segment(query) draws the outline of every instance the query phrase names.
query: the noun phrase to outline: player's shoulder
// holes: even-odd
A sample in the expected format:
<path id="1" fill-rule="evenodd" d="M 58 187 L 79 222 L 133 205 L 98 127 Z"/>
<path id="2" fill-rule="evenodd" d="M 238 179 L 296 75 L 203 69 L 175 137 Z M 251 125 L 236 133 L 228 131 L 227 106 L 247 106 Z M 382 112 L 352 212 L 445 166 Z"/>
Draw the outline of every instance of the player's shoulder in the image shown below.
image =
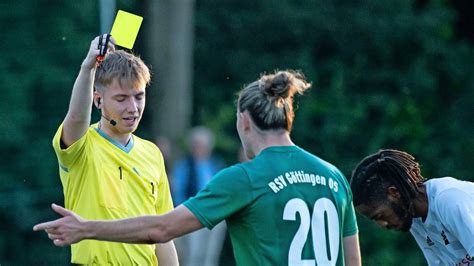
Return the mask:
<path id="1" fill-rule="evenodd" d="M 134 134 L 133 137 L 134 145 L 133 149 L 135 149 L 141 153 L 146 153 L 151 154 L 158 157 L 158 158 L 162 158 L 163 156 L 161 151 L 157 145 L 153 142 L 149 140 L 140 137 Z"/>
<path id="2" fill-rule="evenodd" d="M 57 154 L 64 153 L 68 153 L 74 150 L 78 150 L 84 145 L 90 144 L 90 146 L 95 145 L 89 142 L 94 142 L 94 136 L 98 137 L 100 135 L 96 132 L 97 124 L 93 124 L 89 126 L 89 127 L 82 136 L 77 139 L 71 144 L 66 147 L 65 146 L 62 140 L 64 132 L 63 133 L 64 127 L 64 121 L 58 127 L 52 141 L 52 145 Z M 95 125 L 96 128 L 92 127 Z"/>
<path id="3" fill-rule="evenodd" d="M 467 181 L 460 180 L 452 177 L 442 177 L 440 178 L 436 178 L 430 179 L 425 182 L 425 185 L 429 195 L 440 196 L 446 194 L 461 193 L 465 191 L 474 191 L 474 183 Z"/>
<path id="4" fill-rule="evenodd" d="M 331 176 L 335 177 L 340 178 L 343 180 L 345 180 L 345 176 L 344 175 L 336 166 L 329 162 L 315 155 L 312 156 L 314 156 L 316 161 L 323 167 L 325 168 L 327 172 L 329 172 Z"/>
<path id="5" fill-rule="evenodd" d="M 333 164 L 327 161 L 319 156 L 312 153 L 300 147 L 297 148 L 309 159 L 327 168 L 332 170 L 339 171 Z"/>
<path id="6" fill-rule="evenodd" d="M 155 143 L 151 141 L 140 137 L 134 134 L 133 133 L 133 138 L 135 145 L 139 145 L 150 149 L 159 150 L 159 149 Z"/>
<path id="7" fill-rule="evenodd" d="M 249 180 L 249 171 L 246 167 L 245 165 L 249 163 L 247 162 L 243 163 L 239 163 L 226 167 L 222 169 L 216 173 L 215 177 L 224 180 L 236 180 L 238 179 L 242 181 L 248 182 Z"/>
<path id="8" fill-rule="evenodd" d="M 245 165 L 247 163 L 238 163 L 224 168 L 219 171 L 216 175 L 217 176 L 241 176 L 247 172 Z"/>
<path id="9" fill-rule="evenodd" d="M 329 162 L 316 156 L 316 157 L 320 162 L 323 165 L 330 171 L 338 175 L 341 175 L 342 177 L 342 173 L 336 166 Z"/>
<path id="10" fill-rule="evenodd" d="M 459 204 L 456 202 L 465 202 L 469 198 L 474 198 L 474 183 L 453 178 L 454 177 L 443 177 L 441 178 L 434 178 L 427 181 L 425 183 L 428 196 L 431 202 L 439 207 L 455 204 Z"/>
<path id="11" fill-rule="evenodd" d="M 230 166 L 226 167 L 217 172 L 211 180 L 209 184 L 210 186 L 232 189 L 243 189 L 241 188 L 249 189 L 251 183 L 249 175 L 244 166 L 240 163 Z"/>

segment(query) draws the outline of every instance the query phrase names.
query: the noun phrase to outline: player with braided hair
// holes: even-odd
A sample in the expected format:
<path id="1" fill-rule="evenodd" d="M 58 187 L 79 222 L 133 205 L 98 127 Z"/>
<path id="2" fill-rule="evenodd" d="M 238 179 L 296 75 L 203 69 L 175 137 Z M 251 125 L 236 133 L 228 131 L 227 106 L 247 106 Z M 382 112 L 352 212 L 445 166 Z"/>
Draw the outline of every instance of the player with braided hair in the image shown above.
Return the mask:
<path id="1" fill-rule="evenodd" d="M 421 174 L 419 164 L 412 155 L 402 151 L 385 149 L 369 156 L 362 160 L 354 171 L 350 183 L 353 194 L 354 205 L 359 213 L 378 223 L 383 228 L 410 232 L 413 236 L 422 250 L 429 265 L 457 265 L 466 261 L 474 261 L 474 183 L 455 179 L 451 177 L 437 178 L 426 180 Z"/>

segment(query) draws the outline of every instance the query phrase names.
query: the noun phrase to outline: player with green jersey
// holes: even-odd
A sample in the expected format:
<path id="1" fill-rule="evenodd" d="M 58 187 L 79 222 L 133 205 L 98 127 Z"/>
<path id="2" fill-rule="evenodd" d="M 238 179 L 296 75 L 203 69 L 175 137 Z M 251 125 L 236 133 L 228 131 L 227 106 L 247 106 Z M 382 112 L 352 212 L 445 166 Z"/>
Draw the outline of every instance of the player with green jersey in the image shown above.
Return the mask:
<path id="1" fill-rule="evenodd" d="M 234 250 L 236 260 L 239 265 L 278 265 L 285 261 L 290 265 L 344 265 L 342 241 L 343 237 L 355 235 L 358 231 L 350 192 L 346 180 L 337 168 L 296 146 L 274 146 L 265 149 L 251 161 L 233 166 L 218 173 L 206 188 L 195 197 L 184 203 L 196 216 L 204 226 L 211 228 L 222 220 L 226 219 Z"/>
<path id="2" fill-rule="evenodd" d="M 64 246 L 86 239 L 133 243 L 161 243 L 204 227 L 211 228 L 223 219 L 227 222 L 238 265 L 361 265 L 356 221 L 352 201 L 352 196 L 344 177 L 337 168 L 300 148 L 293 143 L 290 137 L 294 116 L 293 105 L 293 95 L 301 94 L 310 87 L 301 74 L 293 71 L 280 71 L 262 77 L 244 88 L 239 94 L 236 126 L 243 148 L 250 161 L 227 168 L 218 173 L 202 191 L 169 213 L 160 216 L 152 215 L 113 221 L 95 221 L 85 220 L 72 211 L 53 204 L 53 209 L 64 217 L 60 219 L 36 225 L 33 230 L 45 230 L 56 246 Z"/>

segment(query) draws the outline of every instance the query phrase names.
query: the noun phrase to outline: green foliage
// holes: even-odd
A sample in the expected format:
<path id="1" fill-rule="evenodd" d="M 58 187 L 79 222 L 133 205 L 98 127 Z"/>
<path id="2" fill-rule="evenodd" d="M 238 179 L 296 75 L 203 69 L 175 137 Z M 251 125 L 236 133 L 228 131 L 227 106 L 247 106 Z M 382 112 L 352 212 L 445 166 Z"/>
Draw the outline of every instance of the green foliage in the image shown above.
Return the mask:
<path id="1" fill-rule="evenodd" d="M 69 101 L 55 101 L 59 99 L 67 99 L 70 94 L 70 90 L 82 58 L 84 52 L 78 53 L 78 46 L 87 49 L 90 36 L 97 25 L 92 22 L 97 20 L 97 7 L 91 2 L 80 6 L 73 2 L 58 3 L 52 6 L 48 1 L 28 1 L 20 5 L 14 5 L 7 7 L 10 11 L 1 15 L 2 25 L 10 25 L 1 44 L 2 56 L 0 77 L 3 81 L 4 87 L 4 96 L 0 110 L 2 116 L 0 130 L 5 149 L 2 149 L 2 155 L 8 157 L 13 164 L 1 164 L 0 178 L 4 181 L 1 189 L 14 188 L 19 185 L 36 186 L 45 186 L 57 184 L 56 172 L 57 164 L 50 143 L 58 124 L 64 116 Z"/>

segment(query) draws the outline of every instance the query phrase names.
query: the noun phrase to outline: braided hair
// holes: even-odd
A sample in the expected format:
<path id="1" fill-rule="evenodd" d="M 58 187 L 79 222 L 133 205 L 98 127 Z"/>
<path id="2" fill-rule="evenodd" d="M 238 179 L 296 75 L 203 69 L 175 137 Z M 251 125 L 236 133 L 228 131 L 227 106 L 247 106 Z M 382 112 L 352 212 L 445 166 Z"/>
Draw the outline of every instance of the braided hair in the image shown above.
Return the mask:
<path id="1" fill-rule="evenodd" d="M 237 102 L 238 110 L 241 112 L 248 111 L 252 119 L 259 128 L 263 130 L 274 130 L 283 129 L 291 132 L 294 116 L 293 99 L 296 94 L 302 94 L 312 86 L 306 81 L 302 73 L 292 70 L 286 70 L 284 71 L 277 71 L 271 74 L 262 75 L 259 80 L 255 81 L 248 85 L 239 92 L 239 97 Z"/>
<path id="2" fill-rule="evenodd" d="M 354 171 L 351 178 L 350 184 L 353 195 L 353 201 L 355 206 L 364 205 L 370 206 L 370 203 L 380 202 L 386 201 L 387 197 L 387 188 L 391 186 L 395 186 L 401 195 L 404 202 L 408 205 L 411 200 L 417 197 L 420 192 L 420 188 L 425 180 L 424 176 L 421 176 L 419 164 L 412 155 L 402 151 L 388 149 L 384 149 L 363 159 L 358 165 Z"/>

